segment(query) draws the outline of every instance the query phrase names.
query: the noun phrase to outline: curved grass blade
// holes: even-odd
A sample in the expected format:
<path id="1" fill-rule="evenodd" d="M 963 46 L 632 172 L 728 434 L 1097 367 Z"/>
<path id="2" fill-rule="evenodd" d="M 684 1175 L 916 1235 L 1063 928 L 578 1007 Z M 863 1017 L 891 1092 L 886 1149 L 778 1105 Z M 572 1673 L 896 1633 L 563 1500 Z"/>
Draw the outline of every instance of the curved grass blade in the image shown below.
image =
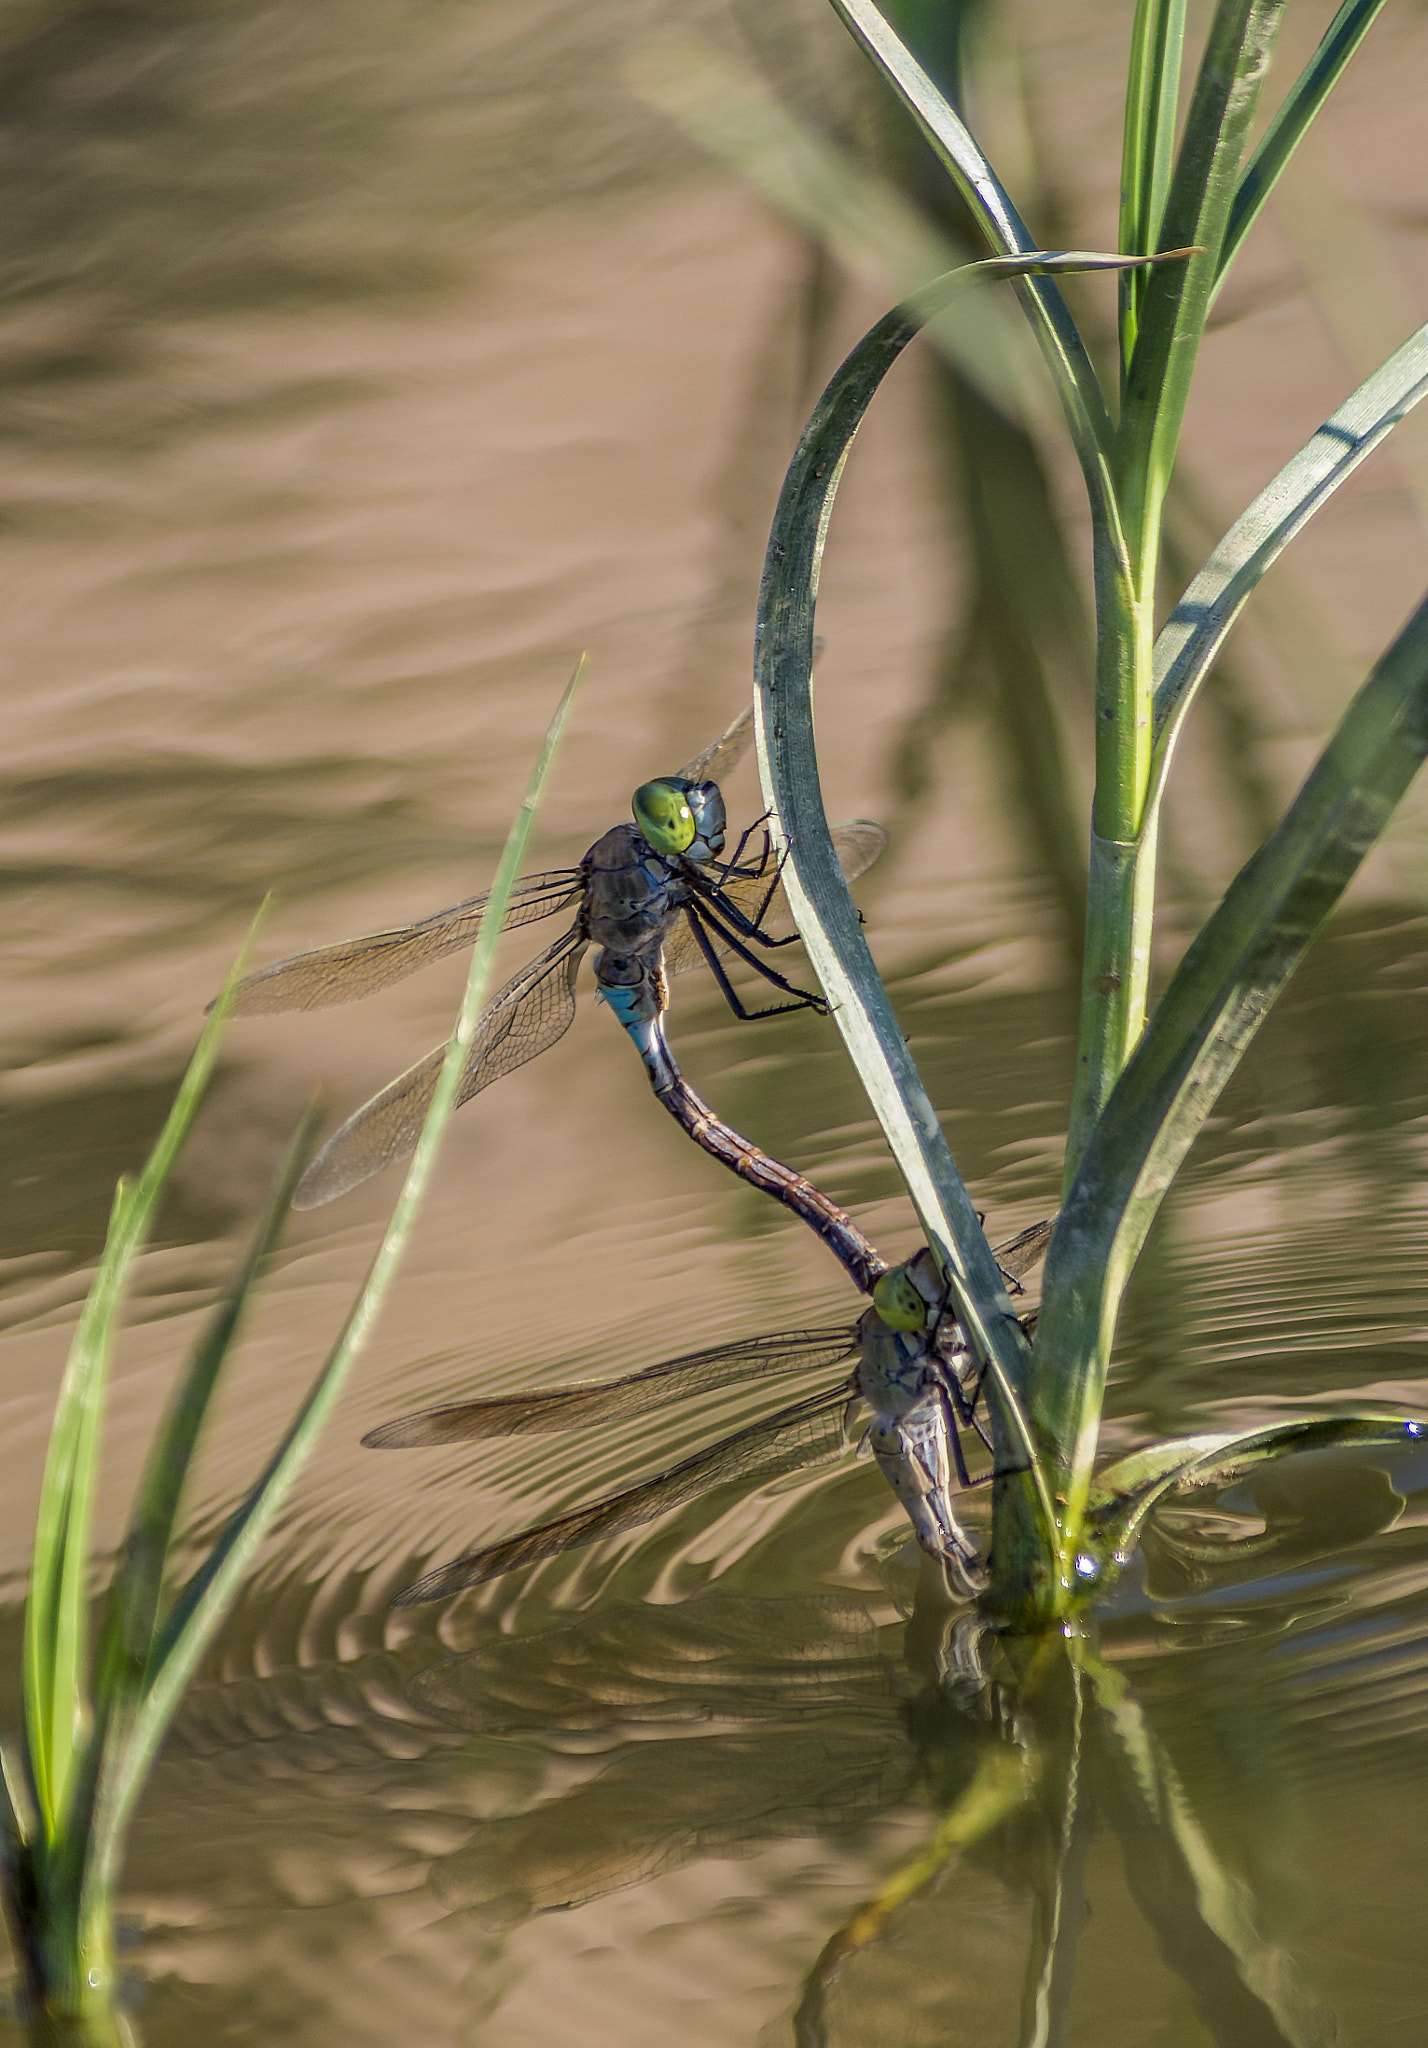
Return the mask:
<path id="1" fill-rule="evenodd" d="M 441 1074 L 403 1190 L 363 1286 L 334 1345 L 289 1428 L 251 1492 L 175 1602 L 154 1646 L 149 1679 L 106 1801 L 106 1823 L 118 1836 L 185 1688 L 233 1600 L 241 1580 L 341 1392 L 348 1372 L 367 1340 L 409 1238 L 456 1098 L 489 982 L 505 906 L 516 883 L 550 765 L 584 667 L 583 655 L 559 704 L 503 851 L 473 957 L 466 991 Z"/>
<path id="2" fill-rule="evenodd" d="M 1428 605 L 1426 599 L 1373 669 L 1276 831 L 1239 874 L 1182 959 L 1132 1059 L 1120 1077 L 1089 1139 L 1050 1247 L 1038 1347 L 1059 1364 L 1037 1382 L 1036 1426 L 1065 1463 L 1064 1565 L 1076 1543 L 1089 1489 L 1101 1402 L 1119 1306 L 1141 1244 L 1169 1184 L 1272 1003 L 1385 825 L 1428 751 Z"/>
<path id="3" fill-rule="evenodd" d="M 1414 334 L 1326 421 L 1226 532 L 1167 620 L 1156 641 L 1152 801 L 1163 792 L 1173 750 L 1189 708 L 1240 610 L 1270 565 L 1362 461 L 1428 393 L 1428 325 Z"/>
<path id="4" fill-rule="evenodd" d="M 871 0 L 831 0 L 836 12 L 901 98 L 929 140 L 993 248 L 1005 255 L 1030 254 L 1034 240 L 969 130 Z M 1109 464 L 1114 434 L 1105 398 L 1085 345 L 1058 288 L 1032 274 L 1018 292 L 1053 378 L 1083 472 L 1095 529 L 1098 579 L 1113 573 L 1113 563 L 1124 575 L 1126 558 L 1117 500 Z"/>
<path id="5" fill-rule="evenodd" d="M 101 1407 L 123 1300 L 135 1258 L 148 1235 L 176 1159 L 198 1113 L 216 1062 L 221 1032 L 261 917 L 261 911 L 204 1028 L 161 1133 L 136 1181 L 119 1183 L 104 1248 L 75 1333 L 56 1405 L 39 1502 L 25 1620 L 23 1656 L 25 1752 L 41 1833 L 48 1844 L 63 1834 L 75 1770 L 88 1719 L 89 1537 L 97 1472 Z"/>
<path id="6" fill-rule="evenodd" d="M 1383 1412 L 1365 1410 L 1350 1414 L 1289 1419 L 1249 1430 L 1205 1434 L 1147 1447 L 1113 1463 L 1098 1474 L 1088 1496 L 1087 1531 L 1101 1559 L 1120 1558 L 1132 1548 L 1150 1511 L 1174 1492 L 1215 1479 L 1226 1479 L 1287 1452 L 1359 1445 L 1392 1445 L 1421 1440 L 1428 1432 L 1428 1424 Z"/>
<path id="7" fill-rule="evenodd" d="M 842 468 L 856 430 L 882 378 L 946 292 L 969 277 L 960 271 L 928 287 L 873 328 L 831 380 L 812 416 L 790 466 L 773 524 L 760 594 L 757 631 L 757 736 L 764 793 L 787 853 L 783 877 L 805 944 L 933 1246 L 953 1276 L 956 1309 L 975 1354 L 991 1373 L 1004 1438 L 1000 1462 L 1029 1468 L 1049 1539 L 1055 1519 L 1021 1404 L 1026 1340 L 1012 1317 L 1000 1274 L 878 977 L 843 877 L 822 805 L 813 735 L 811 687 L 814 615 L 823 545 Z M 974 269 L 1004 273 L 1007 258 Z"/>
<path id="8" fill-rule="evenodd" d="M 1310 61 L 1292 87 L 1250 157 L 1238 181 L 1216 269 L 1216 293 L 1251 228 L 1305 133 L 1384 5 L 1384 0 L 1344 0 Z"/>

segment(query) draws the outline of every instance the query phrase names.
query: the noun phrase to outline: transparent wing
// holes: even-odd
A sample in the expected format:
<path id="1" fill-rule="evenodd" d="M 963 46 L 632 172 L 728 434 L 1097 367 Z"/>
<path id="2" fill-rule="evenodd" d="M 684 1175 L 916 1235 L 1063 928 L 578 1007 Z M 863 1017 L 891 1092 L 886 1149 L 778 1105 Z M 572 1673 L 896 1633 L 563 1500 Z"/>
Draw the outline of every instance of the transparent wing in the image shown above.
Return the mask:
<path id="1" fill-rule="evenodd" d="M 252 1015 L 316 1009 L 361 999 L 458 950 L 474 946 L 490 893 L 484 892 L 411 925 L 321 947 L 279 960 L 245 977 L 236 990 L 233 1014 Z M 529 876 L 517 884 L 504 922 L 507 928 L 529 924 L 579 902 L 584 889 L 584 876 L 578 868 Z"/>
<path id="2" fill-rule="evenodd" d="M 791 925 L 791 913 L 781 881 L 769 892 L 773 874 L 771 862 L 767 872 L 734 877 L 720 889 L 720 895 L 731 900 L 750 919 L 757 918 L 767 897 L 769 903 L 760 927 L 777 937 Z M 860 820 L 833 827 L 832 838 L 844 875 L 851 881 L 872 865 L 888 843 L 886 830 L 872 821 Z M 687 920 L 681 919 L 664 946 L 664 964 L 667 973 L 679 973 L 702 963 L 703 957 Z"/>
<path id="3" fill-rule="evenodd" d="M 361 1439 L 368 1448 L 395 1448 L 456 1443 L 479 1439 L 560 1430 L 639 1416 L 696 1394 L 739 1383 L 796 1371 L 817 1373 L 848 1358 L 859 1346 L 859 1327 L 844 1325 L 832 1329 L 787 1331 L 735 1342 L 669 1360 L 616 1381 L 580 1383 L 506 1397 L 433 1407 L 381 1426 Z"/>
<path id="4" fill-rule="evenodd" d="M 999 1247 L 994 1248 L 994 1255 L 1006 1276 L 1014 1280 L 1021 1280 L 1031 1272 L 1045 1254 L 1057 1219 L 1053 1216 L 1030 1227 Z"/>
<path id="5" fill-rule="evenodd" d="M 398 1595 L 394 1604 L 414 1604 L 442 1598 L 515 1569 L 638 1526 L 718 1485 L 738 1478 L 760 1484 L 846 1447 L 843 1416 L 857 1383 L 849 1379 L 830 1392 L 791 1405 L 647 1481 L 438 1567 Z"/>
<path id="6" fill-rule="evenodd" d="M 753 706 L 751 701 L 720 736 L 677 771 L 680 777 L 691 782 L 710 781 L 720 784 L 732 773 L 746 755 L 753 739 Z"/>
<path id="7" fill-rule="evenodd" d="M 514 976 L 482 1013 L 458 1096 L 458 1105 L 552 1046 L 566 1032 L 575 1014 L 574 978 L 587 944 L 576 927 Z M 445 1053 L 440 1045 L 354 1113 L 318 1151 L 297 1186 L 292 1205 L 300 1209 L 319 1207 L 414 1152 Z"/>

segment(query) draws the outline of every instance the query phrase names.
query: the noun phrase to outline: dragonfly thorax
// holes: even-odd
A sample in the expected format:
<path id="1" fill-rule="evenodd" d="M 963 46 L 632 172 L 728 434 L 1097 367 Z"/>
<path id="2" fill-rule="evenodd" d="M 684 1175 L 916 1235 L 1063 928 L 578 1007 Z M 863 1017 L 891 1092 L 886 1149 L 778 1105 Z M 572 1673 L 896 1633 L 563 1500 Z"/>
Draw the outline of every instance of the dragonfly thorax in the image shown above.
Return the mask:
<path id="1" fill-rule="evenodd" d="M 591 942 L 624 956 L 658 951 L 672 916 L 689 900 L 689 888 L 682 875 L 680 860 L 654 852 L 634 825 L 621 825 L 606 833 L 589 851 L 581 865 L 587 882 L 584 909 L 585 933 Z"/>
<path id="2" fill-rule="evenodd" d="M 940 1364 L 930 1350 L 926 1335 L 891 1330 L 874 1311 L 862 1319 L 860 1360 L 857 1375 L 861 1393 L 876 1417 L 900 1418 L 910 1413 L 940 1381 Z"/>

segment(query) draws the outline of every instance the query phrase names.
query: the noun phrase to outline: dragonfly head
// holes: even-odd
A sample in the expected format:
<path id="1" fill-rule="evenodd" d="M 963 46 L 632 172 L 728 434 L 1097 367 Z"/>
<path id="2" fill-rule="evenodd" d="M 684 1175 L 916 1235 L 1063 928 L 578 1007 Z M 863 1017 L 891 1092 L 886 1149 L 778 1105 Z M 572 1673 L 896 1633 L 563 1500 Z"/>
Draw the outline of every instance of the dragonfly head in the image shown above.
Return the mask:
<path id="1" fill-rule="evenodd" d="M 872 1291 L 873 1304 L 881 1320 L 891 1328 L 906 1332 L 919 1332 L 936 1323 L 946 1304 L 946 1289 L 931 1251 L 924 1246 L 912 1259 L 880 1276 Z"/>
<path id="2" fill-rule="evenodd" d="M 914 1280 L 908 1263 L 891 1269 L 880 1276 L 872 1291 L 873 1305 L 880 1319 L 891 1329 L 907 1332 L 920 1332 L 926 1325 L 929 1306 Z"/>
<path id="3" fill-rule="evenodd" d="M 727 815 L 719 786 L 712 782 L 694 783 L 678 777 L 664 777 L 644 784 L 635 792 L 632 805 L 634 819 L 643 837 L 655 852 L 668 856 L 681 855 L 696 862 L 714 861 L 723 851 Z"/>

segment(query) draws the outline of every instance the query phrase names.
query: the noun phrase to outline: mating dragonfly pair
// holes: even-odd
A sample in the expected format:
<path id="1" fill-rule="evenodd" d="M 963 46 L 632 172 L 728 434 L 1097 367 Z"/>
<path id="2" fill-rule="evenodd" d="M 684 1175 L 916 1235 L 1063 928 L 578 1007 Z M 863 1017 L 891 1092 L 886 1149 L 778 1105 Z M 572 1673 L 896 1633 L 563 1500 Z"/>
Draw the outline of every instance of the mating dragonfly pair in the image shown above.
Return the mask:
<path id="1" fill-rule="evenodd" d="M 761 1485 L 847 1447 L 860 1404 L 870 1411 L 865 1440 L 913 1525 L 920 1546 L 944 1565 L 954 1590 L 970 1594 L 980 1585 L 976 1546 L 954 1512 L 955 1486 L 971 1485 L 960 1434 L 970 1428 L 992 1448 L 976 1412 L 981 1380 L 927 1249 L 881 1275 L 872 1288 L 872 1305 L 854 1324 L 767 1334 L 666 1361 L 613 1382 L 584 1382 L 525 1394 L 432 1407 L 375 1429 L 362 1439 L 370 1449 L 404 1449 L 582 1428 L 649 1415 L 688 1398 L 762 1378 L 821 1375 L 852 1359 L 852 1373 L 734 1433 L 665 1472 L 439 1566 L 398 1595 L 396 1604 L 417 1604 L 445 1597 L 574 1548 L 627 1532 L 731 1480 Z M 1046 1249 L 1053 1225 L 1044 1221 L 998 1249 L 996 1256 L 1012 1282 L 1030 1274 Z"/>
<path id="2" fill-rule="evenodd" d="M 794 942 L 772 930 L 788 910 L 766 832 L 754 859 L 744 860 L 755 826 L 725 862 L 726 811 L 719 783 L 748 751 L 753 719 L 748 711 L 677 775 L 644 784 L 633 797 L 634 823 L 613 827 L 575 867 L 530 877 L 517 886 L 504 922 L 520 926 L 573 907 L 571 928 L 514 976 L 481 1014 L 457 1099 L 461 1103 L 555 1044 L 574 1019 L 576 969 L 592 944 L 598 992 L 633 1037 L 658 1097 L 705 1150 L 800 1214 L 833 1250 L 874 1305 L 853 1326 L 775 1334 L 681 1357 L 623 1380 L 433 1409 L 375 1431 L 363 1441 L 377 1448 L 467 1441 L 639 1416 L 687 1396 L 758 1377 L 823 1371 L 856 1356 L 854 1373 L 644 1483 L 436 1569 L 399 1598 L 432 1600 L 515 1568 L 638 1525 L 728 1479 L 765 1480 L 846 1443 L 846 1418 L 860 1400 L 872 1411 L 867 1440 L 923 1543 L 967 1589 L 975 1582 L 975 1549 L 952 1510 L 953 1478 L 969 1483 L 958 1431 L 978 1424 L 971 1361 L 928 1252 L 891 1271 L 851 1220 L 808 1181 L 743 1140 L 686 1086 L 662 1033 L 668 976 L 704 961 L 736 1015 L 745 1020 L 825 1005 L 781 976 L 759 952 Z M 305 952 L 257 971 L 239 985 L 233 1008 L 241 1015 L 312 1009 L 360 999 L 475 941 L 489 898 L 483 893 L 412 925 Z M 441 1045 L 360 1108 L 317 1153 L 296 1189 L 295 1206 L 314 1208 L 413 1152 L 445 1052 Z M 841 865 L 850 879 L 867 868 L 887 841 L 881 828 L 864 820 L 834 830 Z M 734 956 L 790 1000 L 751 1013 L 739 999 L 723 963 Z M 1000 1253 L 1009 1279 L 1036 1263 L 1050 1230 L 1039 1225 Z"/>

